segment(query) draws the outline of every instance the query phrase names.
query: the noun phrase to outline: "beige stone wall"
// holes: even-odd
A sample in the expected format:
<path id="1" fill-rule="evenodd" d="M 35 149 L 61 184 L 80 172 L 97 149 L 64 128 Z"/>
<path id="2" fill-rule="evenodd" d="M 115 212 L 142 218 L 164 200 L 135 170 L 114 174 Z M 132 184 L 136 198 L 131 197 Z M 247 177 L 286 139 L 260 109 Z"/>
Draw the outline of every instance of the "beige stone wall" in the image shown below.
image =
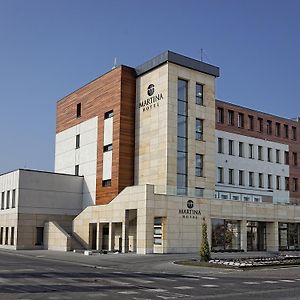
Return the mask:
<path id="1" fill-rule="evenodd" d="M 71 249 L 71 236 L 56 222 L 51 221 L 46 223 L 45 222 L 44 231 L 44 248 L 48 250 L 65 251 L 70 251 Z"/>

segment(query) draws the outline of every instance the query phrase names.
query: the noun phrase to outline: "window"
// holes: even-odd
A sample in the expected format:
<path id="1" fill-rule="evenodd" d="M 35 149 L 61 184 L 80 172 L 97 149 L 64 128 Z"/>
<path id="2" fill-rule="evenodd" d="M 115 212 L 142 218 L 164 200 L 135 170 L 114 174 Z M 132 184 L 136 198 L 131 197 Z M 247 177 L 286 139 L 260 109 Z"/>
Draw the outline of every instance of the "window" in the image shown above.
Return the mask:
<path id="1" fill-rule="evenodd" d="M 230 110 L 228 110 L 228 125 L 233 126 L 234 126 L 234 111 Z"/>
<path id="2" fill-rule="evenodd" d="M 77 149 L 80 148 L 80 136 L 78 133 L 76 136 L 76 144 L 75 148 Z"/>
<path id="3" fill-rule="evenodd" d="M 254 187 L 254 172 L 249 172 L 249 185 L 250 187 Z"/>
<path id="4" fill-rule="evenodd" d="M 222 108 L 217 108 L 217 122 L 220 123 L 224 123 L 224 109 Z"/>
<path id="5" fill-rule="evenodd" d="M 1 201 L 1 210 L 4 210 L 5 206 L 5 192 L 2 192 Z"/>
<path id="6" fill-rule="evenodd" d="M 253 131 L 254 129 L 254 117 L 251 115 L 248 116 L 249 126 L 249 130 Z"/>
<path id="7" fill-rule="evenodd" d="M 196 104 L 201 105 L 203 105 L 203 86 L 202 84 L 196 83 Z"/>
<path id="8" fill-rule="evenodd" d="M 272 162 L 272 148 L 268 148 L 267 151 L 267 156 L 268 162 Z"/>
<path id="9" fill-rule="evenodd" d="M 244 143 L 243 142 L 239 142 L 239 157 L 244 157 Z"/>
<path id="10" fill-rule="evenodd" d="M 276 176 L 276 189 L 279 190 L 281 189 L 281 180 L 280 176 Z"/>
<path id="11" fill-rule="evenodd" d="M 267 120 L 267 134 L 271 135 L 272 133 L 272 121 L 271 120 Z"/>
<path id="12" fill-rule="evenodd" d="M 280 150 L 278 149 L 276 149 L 276 163 L 281 163 L 280 156 Z"/>
<path id="13" fill-rule="evenodd" d="M 10 245 L 14 245 L 14 238 L 15 228 L 13 227 L 11 227 L 11 234 Z"/>
<path id="14" fill-rule="evenodd" d="M 229 140 L 228 143 L 229 155 L 234 155 L 234 141 L 233 140 Z"/>
<path id="15" fill-rule="evenodd" d="M 284 152 L 285 160 L 285 164 L 288 165 L 289 165 L 289 152 L 287 151 Z"/>
<path id="16" fill-rule="evenodd" d="M 223 149 L 223 138 L 218 138 L 218 153 L 223 153 L 224 152 Z"/>
<path id="17" fill-rule="evenodd" d="M 198 119 L 197 117 L 196 122 L 196 140 L 203 140 L 203 121 L 202 119 Z"/>
<path id="18" fill-rule="evenodd" d="M 244 114 L 242 113 L 238 113 L 238 127 L 240 128 L 244 128 Z"/>
<path id="19" fill-rule="evenodd" d="M 243 186 L 244 184 L 244 171 L 243 170 L 239 170 L 239 185 Z"/>
<path id="20" fill-rule="evenodd" d="M 277 122 L 275 124 L 275 135 L 278 137 L 282 136 L 281 135 L 281 124 Z"/>
<path id="21" fill-rule="evenodd" d="M 1 227 L 0 230 L 0 245 L 4 244 L 3 243 L 3 229 L 5 228 Z"/>
<path id="22" fill-rule="evenodd" d="M 10 205 L 10 191 L 7 191 L 6 197 L 7 195 L 6 204 L 6 209 L 9 209 Z"/>
<path id="23" fill-rule="evenodd" d="M 298 165 L 297 158 L 297 153 L 295 152 L 292 153 L 293 161 L 293 165 L 296 166 Z"/>
<path id="24" fill-rule="evenodd" d="M 263 160 L 263 147 L 262 146 L 258 146 L 258 160 Z"/>
<path id="25" fill-rule="evenodd" d="M 263 119 L 259 117 L 258 119 L 259 125 L 259 132 L 263 132 Z"/>
<path id="26" fill-rule="evenodd" d="M 107 119 L 113 117 L 114 113 L 113 115 L 113 110 L 109 111 L 104 114 L 104 119 Z"/>
<path id="27" fill-rule="evenodd" d="M 285 177 L 285 190 L 288 191 L 289 189 L 289 177 Z"/>
<path id="28" fill-rule="evenodd" d="M 154 229 L 153 231 L 154 235 L 153 237 L 154 245 L 162 245 L 162 232 L 163 234 L 162 225 L 162 218 L 160 217 L 154 217 Z"/>
<path id="29" fill-rule="evenodd" d="M 272 189 L 273 187 L 273 181 L 272 174 L 268 174 L 268 189 Z"/>
<path id="30" fill-rule="evenodd" d="M 298 190 L 298 178 L 293 178 L 293 192 L 297 192 Z"/>
<path id="31" fill-rule="evenodd" d="M 224 177 L 223 168 L 222 167 L 218 167 L 218 183 L 223 183 L 224 181 Z"/>
<path id="32" fill-rule="evenodd" d="M 103 152 L 105 152 L 112 151 L 113 147 L 112 144 L 107 144 L 109 145 L 105 145 L 103 148 Z"/>
<path id="33" fill-rule="evenodd" d="M 229 184 L 234 184 L 234 169 L 229 169 Z"/>
<path id="34" fill-rule="evenodd" d="M 253 144 L 249 144 L 249 157 L 250 159 L 254 159 L 254 145 Z"/>
<path id="35" fill-rule="evenodd" d="M 102 187 L 110 187 L 111 185 L 111 179 L 107 179 L 109 180 L 103 180 L 102 183 Z"/>
<path id="36" fill-rule="evenodd" d="M 9 237 L 8 238 L 9 234 L 9 227 L 5 227 L 5 245 L 8 245 L 8 241 Z"/>
<path id="37" fill-rule="evenodd" d="M 15 188 L 12 192 L 12 208 L 15 208 L 16 202 L 16 192 Z"/>
<path id="38" fill-rule="evenodd" d="M 259 188 L 263 188 L 264 186 L 263 173 L 259 173 Z"/>
<path id="39" fill-rule="evenodd" d="M 297 136 L 296 127 L 293 126 L 292 129 L 292 139 L 295 140 L 297 139 Z"/>
<path id="40" fill-rule="evenodd" d="M 289 129 L 288 125 L 284 124 L 284 132 L 285 138 L 288 138 L 289 136 Z"/>
<path id="41" fill-rule="evenodd" d="M 202 188 L 196 187 L 195 190 L 195 196 L 198 197 L 203 197 L 204 195 L 204 188 Z"/>
<path id="42" fill-rule="evenodd" d="M 199 154 L 196 154 L 196 162 L 195 171 L 195 175 L 199 177 L 202 176 L 203 176 L 203 155 Z"/>
<path id="43" fill-rule="evenodd" d="M 76 113 L 76 117 L 78 118 L 81 117 L 81 106 L 82 108 L 81 103 L 77 103 Z"/>
<path id="44" fill-rule="evenodd" d="M 36 227 L 36 240 L 35 245 L 37 246 L 41 246 L 43 245 L 44 235 L 44 228 L 42 227 Z"/>
<path id="45" fill-rule="evenodd" d="M 78 176 L 79 176 L 79 165 L 75 165 L 75 175 Z"/>

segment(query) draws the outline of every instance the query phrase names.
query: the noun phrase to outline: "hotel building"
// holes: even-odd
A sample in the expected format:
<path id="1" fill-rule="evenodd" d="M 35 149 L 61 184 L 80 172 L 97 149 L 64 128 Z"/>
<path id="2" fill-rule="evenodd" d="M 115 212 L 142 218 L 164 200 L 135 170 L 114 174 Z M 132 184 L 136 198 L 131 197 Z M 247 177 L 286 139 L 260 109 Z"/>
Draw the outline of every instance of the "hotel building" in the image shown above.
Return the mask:
<path id="1" fill-rule="evenodd" d="M 215 96 L 215 82 L 220 68 L 168 51 L 135 68 L 120 65 L 57 102 L 55 166 L 55 173 L 20 170 L 0 176 L 1 207 L 0 214 L 0 247 L 19 249 L 34 249 L 42 246 L 48 249 L 70 250 L 79 247 L 89 249 L 128 252 L 146 253 L 191 253 L 199 251 L 201 240 L 201 223 L 207 222 L 209 241 L 212 251 L 272 251 L 300 249 L 300 194 L 298 186 L 300 171 L 297 158 L 300 152 L 300 119 L 286 119 L 218 100 Z M 28 225 L 27 232 L 22 231 L 23 223 Z"/>

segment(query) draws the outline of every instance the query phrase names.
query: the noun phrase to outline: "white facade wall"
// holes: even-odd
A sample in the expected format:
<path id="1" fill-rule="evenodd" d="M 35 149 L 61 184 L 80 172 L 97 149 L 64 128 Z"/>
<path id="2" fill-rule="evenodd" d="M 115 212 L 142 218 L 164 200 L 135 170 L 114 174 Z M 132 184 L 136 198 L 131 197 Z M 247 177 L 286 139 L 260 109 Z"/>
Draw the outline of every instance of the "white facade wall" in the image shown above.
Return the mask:
<path id="1" fill-rule="evenodd" d="M 96 179 L 97 157 L 97 147 L 98 125 L 98 117 L 93 118 L 88 120 L 61 132 L 56 135 L 55 164 L 55 172 L 70 174 L 75 174 L 75 166 L 79 164 L 79 175 L 84 175 L 83 194 L 83 198 L 82 209 L 90 205 L 94 205 L 96 200 Z M 80 147 L 76 150 L 76 135 L 80 134 Z"/>
<path id="2" fill-rule="evenodd" d="M 111 180 L 112 176 L 112 150 L 107 151 L 103 152 L 103 163 L 102 180 Z M 113 117 L 110 117 L 104 120 L 104 142 L 103 146 L 111 145 L 113 141 Z"/>
<path id="3" fill-rule="evenodd" d="M 273 142 L 241 135 L 218 130 L 216 130 L 216 191 L 227 193 L 235 193 L 243 195 L 272 196 L 274 203 L 279 202 L 283 202 L 285 203 L 289 201 L 289 191 L 285 191 L 285 177 L 289 177 L 289 166 L 284 164 L 284 152 L 289 150 L 288 145 Z M 222 167 L 224 171 L 224 183 L 218 183 L 218 167 Z M 244 186 L 239 186 L 239 170 L 244 170 Z M 218 153 L 218 138 L 223 138 L 223 153 Z M 234 155 L 229 155 L 229 140 L 234 140 Z M 229 169 L 234 169 L 234 184 L 229 184 Z M 254 187 L 249 187 L 249 172 L 254 172 Z M 272 174 L 273 183 L 272 184 L 273 190 L 268 190 L 268 174 Z M 239 157 L 239 142 L 244 143 L 244 153 L 243 157 Z M 254 144 L 254 158 L 249 158 L 249 144 Z M 264 188 L 259 188 L 259 173 L 263 173 Z M 258 160 L 258 146 L 262 146 L 263 152 L 263 160 Z M 268 148 L 272 148 L 272 162 L 268 162 L 267 155 Z M 276 176 L 280 176 L 281 186 L 280 190 L 276 190 Z M 276 149 L 280 150 L 280 163 L 276 163 Z"/>

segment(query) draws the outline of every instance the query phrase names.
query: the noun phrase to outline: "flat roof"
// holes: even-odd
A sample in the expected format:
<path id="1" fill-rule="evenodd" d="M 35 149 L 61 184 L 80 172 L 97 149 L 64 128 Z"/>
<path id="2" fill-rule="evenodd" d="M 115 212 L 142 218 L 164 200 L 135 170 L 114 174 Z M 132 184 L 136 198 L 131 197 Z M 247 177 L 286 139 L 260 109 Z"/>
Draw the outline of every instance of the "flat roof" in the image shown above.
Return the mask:
<path id="1" fill-rule="evenodd" d="M 160 54 L 140 65 L 135 68 L 137 76 L 140 76 L 145 73 L 167 62 L 171 62 L 181 66 L 214 76 L 218 78 L 220 74 L 219 67 L 214 66 L 192 58 L 173 52 L 168 50 Z"/>

